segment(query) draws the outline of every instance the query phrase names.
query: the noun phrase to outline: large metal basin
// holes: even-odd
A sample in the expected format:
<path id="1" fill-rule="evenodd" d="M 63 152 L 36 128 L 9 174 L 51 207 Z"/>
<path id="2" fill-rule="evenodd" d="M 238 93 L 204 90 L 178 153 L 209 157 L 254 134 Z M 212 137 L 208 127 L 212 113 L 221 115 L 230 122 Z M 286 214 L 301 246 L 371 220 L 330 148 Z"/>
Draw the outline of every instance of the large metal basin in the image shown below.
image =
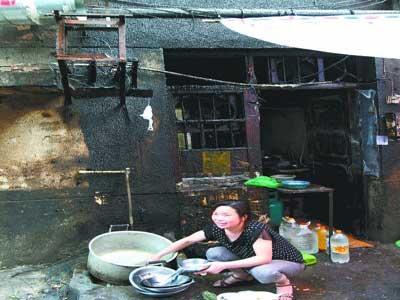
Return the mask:
<path id="1" fill-rule="evenodd" d="M 115 284 L 129 284 L 129 274 L 136 268 L 144 266 L 149 257 L 170 245 L 171 241 L 159 235 L 147 232 L 137 231 L 118 231 L 107 233 L 97 236 L 89 242 L 89 253 L 87 265 L 89 272 L 98 279 Z M 176 258 L 177 252 L 163 257 L 167 264 Z"/>

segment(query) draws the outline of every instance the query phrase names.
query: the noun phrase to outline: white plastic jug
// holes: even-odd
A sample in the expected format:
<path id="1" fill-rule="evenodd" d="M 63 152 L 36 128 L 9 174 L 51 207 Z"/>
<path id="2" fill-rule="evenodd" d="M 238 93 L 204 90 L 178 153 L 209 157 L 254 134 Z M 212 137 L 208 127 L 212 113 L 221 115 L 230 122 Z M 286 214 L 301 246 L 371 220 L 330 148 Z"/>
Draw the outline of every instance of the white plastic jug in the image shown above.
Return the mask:
<path id="1" fill-rule="evenodd" d="M 282 221 L 279 227 L 279 234 L 290 242 L 292 242 L 291 240 L 296 231 L 297 224 L 296 223 L 295 219 L 287 216 L 286 216 L 282 218 Z"/>
<path id="2" fill-rule="evenodd" d="M 312 254 L 318 253 L 318 241 L 317 234 L 309 229 L 310 222 L 309 222 L 305 224 L 299 224 L 297 232 L 294 235 L 292 239 L 292 243 L 298 250 L 303 251 L 307 253 Z"/>
<path id="3" fill-rule="evenodd" d="M 343 234 L 341 230 L 336 230 L 336 232 L 332 235 L 331 240 L 331 258 L 332 262 L 339 263 L 346 263 L 350 261 L 349 248 L 349 241 L 346 235 Z"/>

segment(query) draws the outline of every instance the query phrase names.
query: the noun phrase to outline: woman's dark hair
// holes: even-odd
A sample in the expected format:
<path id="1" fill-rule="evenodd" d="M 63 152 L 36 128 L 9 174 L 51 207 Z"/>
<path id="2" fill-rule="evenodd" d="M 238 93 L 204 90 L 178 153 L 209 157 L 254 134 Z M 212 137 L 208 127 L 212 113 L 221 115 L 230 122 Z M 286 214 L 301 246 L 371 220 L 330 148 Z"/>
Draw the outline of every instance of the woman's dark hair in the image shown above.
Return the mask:
<path id="1" fill-rule="evenodd" d="M 244 201 L 223 201 L 215 204 L 212 209 L 211 213 L 213 213 L 218 207 L 223 206 L 228 206 L 232 208 L 237 212 L 240 217 L 247 215 L 249 219 L 253 217 L 251 212 L 250 209 L 248 202 Z"/>

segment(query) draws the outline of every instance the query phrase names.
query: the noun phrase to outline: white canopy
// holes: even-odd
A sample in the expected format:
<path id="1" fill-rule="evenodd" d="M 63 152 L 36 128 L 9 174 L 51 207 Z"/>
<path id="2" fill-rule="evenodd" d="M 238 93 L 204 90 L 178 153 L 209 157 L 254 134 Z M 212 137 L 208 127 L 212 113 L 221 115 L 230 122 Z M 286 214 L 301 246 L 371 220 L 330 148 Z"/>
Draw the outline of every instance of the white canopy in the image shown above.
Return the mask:
<path id="1" fill-rule="evenodd" d="M 377 15 L 349 15 L 327 16 L 293 16 L 237 19 L 222 19 L 221 23 L 228 28 L 239 33 L 258 39 L 277 44 L 298 48 L 327 52 L 360 56 L 391 58 L 400 59 L 400 43 L 397 39 L 397 35 L 400 31 L 400 14 L 379 14 Z"/>

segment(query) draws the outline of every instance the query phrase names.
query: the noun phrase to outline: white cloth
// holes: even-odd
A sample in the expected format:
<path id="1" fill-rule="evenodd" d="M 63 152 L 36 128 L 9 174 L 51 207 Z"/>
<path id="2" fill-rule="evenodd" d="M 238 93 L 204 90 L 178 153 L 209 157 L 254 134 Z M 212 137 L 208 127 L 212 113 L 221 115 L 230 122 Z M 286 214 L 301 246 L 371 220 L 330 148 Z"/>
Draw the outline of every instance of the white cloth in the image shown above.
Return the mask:
<path id="1" fill-rule="evenodd" d="M 375 15 L 309 16 L 293 16 L 237 19 L 222 19 L 221 23 L 228 28 L 236 32 L 261 40 L 290 47 L 307 49 L 326 52 L 352 55 L 400 59 L 400 44 L 396 40 L 396 32 L 400 32 L 400 14 L 377 14 Z"/>

